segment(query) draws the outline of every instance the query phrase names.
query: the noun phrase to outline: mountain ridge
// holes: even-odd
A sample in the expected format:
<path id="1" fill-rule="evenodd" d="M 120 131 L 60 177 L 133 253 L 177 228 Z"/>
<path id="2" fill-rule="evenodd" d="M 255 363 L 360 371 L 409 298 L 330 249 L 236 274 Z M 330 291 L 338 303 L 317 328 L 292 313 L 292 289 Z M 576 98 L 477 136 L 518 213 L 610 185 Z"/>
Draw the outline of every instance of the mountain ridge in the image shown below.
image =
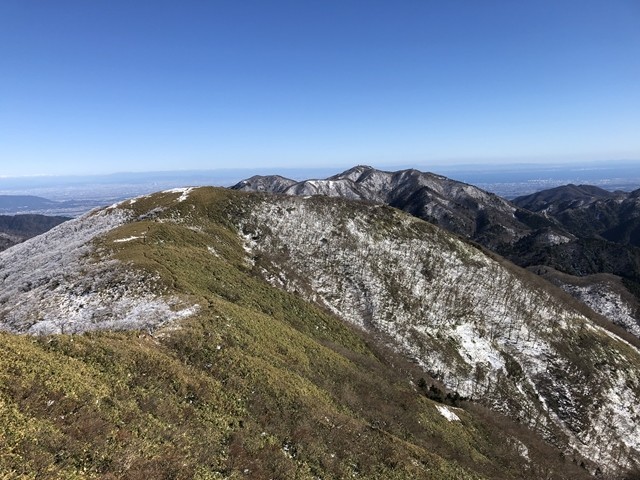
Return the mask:
<path id="1" fill-rule="evenodd" d="M 616 243 L 640 247 L 640 189 L 630 192 L 610 192 L 594 187 L 568 185 L 526 196 L 515 198 L 514 203 L 535 212 L 543 212 L 548 216 L 554 218 L 570 231 L 599 238 Z"/>
<path id="2" fill-rule="evenodd" d="M 323 180 L 307 180 L 296 182 L 290 179 L 269 187 L 269 177 L 256 176 L 230 187 L 237 190 L 250 191 L 262 191 L 292 195 L 327 195 L 383 203 L 400 209 L 478 242 L 501 253 L 507 245 L 515 244 L 518 240 L 531 236 L 540 238 L 542 242 L 557 241 L 568 241 L 572 236 L 545 217 L 522 210 L 500 197 L 468 184 L 449 179 L 440 175 L 422 172 L 412 169 L 389 172 L 378 170 L 372 167 L 361 165 Z"/>
<path id="3" fill-rule="evenodd" d="M 253 398 L 252 390 L 261 392 L 256 399 L 237 403 L 252 413 L 241 418 L 252 430 L 242 436 L 237 418 L 225 443 L 230 449 L 218 471 L 269 471 L 267 456 L 252 464 L 246 459 L 255 444 L 267 448 L 259 432 L 275 428 L 265 418 L 276 415 L 282 425 L 271 456 L 290 469 L 330 473 L 331 457 L 323 425 L 324 420 L 313 411 L 326 412 L 331 423 L 336 423 L 332 401 L 363 412 L 363 393 L 381 389 L 407 398 L 414 425 L 391 419 L 400 409 L 381 420 L 366 416 L 369 427 L 361 429 L 361 420 L 342 418 L 349 426 L 333 477 L 363 469 L 366 453 L 353 448 L 370 448 L 375 459 L 367 475 L 385 477 L 399 467 L 399 478 L 431 478 L 418 458 L 440 469 L 432 478 L 507 478 L 549 475 L 558 478 L 578 478 L 561 460 L 549 471 L 540 457 L 526 459 L 519 442 L 533 454 L 537 435 L 516 437 L 506 449 L 509 467 L 498 467 L 495 438 L 483 446 L 475 436 L 481 419 L 471 406 L 427 403 L 423 395 L 454 399 L 465 395 L 537 432 L 566 457 L 603 476 L 621 476 L 639 462 L 634 424 L 640 391 L 638 350 L 599 327 L 593 318 L 573 306 L 545 282 L 485 255 L 482 251 L 439 228 L 386 206 L 319 197 L 273 196 L 207 188 L 169 190 L 127 201 L 65 224 L 0 255 L 3 291 L 0 320 L 17 332 L 96 331 L 80 343 L 107 338 L 98 329 L 131 328 L 152 334 L 165 347 L 181 338 L 179 351 L 206 372 L 233 350 L 227 366 L 214 367 L 215 380 L 243 386 L 241 398 Z M 360 354 L 368 349 L 343 323 L 386 337 L 389 347 L 417 363 L 423 373 L 397 380 L 415 386 L 401 394 L 386 383 L 337 381 L 335 371 L 311 368 L 312 363 L 339 353 L 360 365 L 348 375 L 357 376 L 370 369 Z M 423 451 L 428 433 L 437 425 L 448 426 L 440 432 L 444 457 L 417 457 L 409 452 Z M 403 440 L 395 450 L 396 463 L 374 445 L 386 445 L 387 434 Z M 451 456 L 457 447 L 470 452 L 475 461 L 462 464 Z M 371 439 L 367 431 L 384 433 L 370 446 L 357 439 L 356 432 Z M 173 318 L 154 314 L 149 302 L 160 302 Z M 16 267 L 18 255 L 34 259 L 27 272 Z M 94 316 L 98 305 L 108 300 L 113 313 Z M 65 268 L 57 276 L 50 263 L 62 259 Z M 305 412 L 302 417 L 279 416 L 279 412 Z M 48 305 L 40 299 L 57 294 L 58 300 Z M 302 433 L 299 429 L 305 416 L 312 420 Z M 64 351 L 76 351 L 63 335 Z M 308 337 L 321 342 L 322 349 L 309 343 Z M 54 323 L 55 318 L 67 318 L 65 326 Z M 430 427 L 415 426 L 415 417 L 424 423 Z M 296 375 L 283 373 L 293 367 Z"/>

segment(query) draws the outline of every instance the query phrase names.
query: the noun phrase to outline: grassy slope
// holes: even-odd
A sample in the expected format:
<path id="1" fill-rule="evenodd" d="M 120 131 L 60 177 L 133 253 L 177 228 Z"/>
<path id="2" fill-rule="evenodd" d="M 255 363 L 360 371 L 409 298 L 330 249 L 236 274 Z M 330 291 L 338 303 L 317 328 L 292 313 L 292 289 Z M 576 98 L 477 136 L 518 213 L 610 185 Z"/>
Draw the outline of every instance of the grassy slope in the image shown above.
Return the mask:
<path id="1" fill-rule="evenodd" d="M 334 317 L 288 293 L 272 288 L 250 272 L 240 241 L 227 219 L 250 207 L 251 197 L 221 190 L 205 189 L 194 191 L 187 202 L 175 203 L 176 194 L 157 195 L 131 205 L 140 215 L 159 203 L 172 207 L 160 216 L 183 219 L 178 223 L 144 220 L 122 226 L 100 242 L 100 250 L 135 266 L 159 272 L 165 286 L 202 306 L 198 315 L 173 328 L 166 328 L 153 336 L 137 332 L 88 334 L 31 338 L 0 334 L 0 478 L 347 478 L 543 478 L 582 478 L 584 472 L 562 461 L 558 454 L 512 425 L 475 407 L 456 411 L 462 422 L 449 422 L 438 413 L 433 402 L 408 382 L 421 373 Z M 511 448 L 506 432 L 527 442 L 532 464 L 528 464 Z M 114 244 L 110 240 L 146 233 L 146 240 Z"/>

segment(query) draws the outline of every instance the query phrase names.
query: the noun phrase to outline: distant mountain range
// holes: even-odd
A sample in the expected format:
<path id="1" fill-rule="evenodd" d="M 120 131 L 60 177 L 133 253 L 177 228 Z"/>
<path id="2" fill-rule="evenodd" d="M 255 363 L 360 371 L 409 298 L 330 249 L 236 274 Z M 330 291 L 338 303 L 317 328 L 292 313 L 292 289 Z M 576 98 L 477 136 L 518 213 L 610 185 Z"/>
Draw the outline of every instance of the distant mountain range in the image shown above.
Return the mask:
<path id="1" fill-rule="evenodd" d="M 598 187 L 569 185 L 518 198 L 512 202 L 473 186 L 438 175 L 412 170 L 385 172 L 366 166 L 357 166 L 342 173 L 323 179 L 296 181 L 278 176 L 253 176 L 231 187 L 236 190 L 265 192 L 301 196 L 320 195 L 360 200 L 390 205 L 474 241 L 520 265 L 550 276 L 556 271 L 578 277 L 607 273 L 616 275 L 615 288 L 609 282 L 587 290 L 570 288 L 566 276 L 560 281 L 559 276 L 554 278 L 555 283 L 565 285 L 567 290 L 611 319 L 636 335 L 640 335 L 640 311 L 636 308 L 640 297 L 640 250 L 637 246 L 640 225 L 639 190 L 632 192 L 609 192 Z M 618 308 L 613 308 L 610 301 L 587 299 L 604 288 Z M 630 312 L 627 316 L 611 314 L 612 310 Z M 630 304 L 623 299 L 635 298 L 635 303 Z M 584 285 L 585 279 L 574 282 Z M 538 266 L 551 267 L 542 270 Z"/>
<path id="2" fill-rule="evenodd" d="M 277 176 L 255 176 L 240 182 L 230 188 L 245 191 L 260 191 L 302 196 L 319 195 L 345 198 L 387 204 L 475 241 L 497 252 L 506 251 L 524 239 L 545 245 L 570 240 L 574 237 L 544 216 L 527 211 L 496 195 L 482 190 L 476 187 L 441 176 L 412 169 L 393 172 L 382 171 L 366 166 L 358 166 L 323 180 L 296 181 Z"/>
<path id="3" fill-rule="evenodd" d="M 640 248 L 640 189 L 630 192 L 611 192 L 597 187 L 586 185 L 567 185 L 516 198 L 513 203 L 534 212 L 541 213 L 550 218 L 554 219 L 569 231 L 581 238 L 597 238 L 624 245 L 631 245 Z"/>
<path id="4" fill-rule="evenodd" d="M 58 206 L 60 202 L 55 202 L 42 197 L 27 195 L 0 195 L 0 212 L 11 211 L 18 211 L 38 209 L 49 209 Z"/>
<path id="5" fill-rule="evenodd" d="M 41 215 L 34 215 L 28 214 L 26 215 L 20 215 L 10 216 L 0 215 L 0 251 L 4 250 L 25 240 L 41 234 L 60 224 L 61 223 L 70 219 L 69 217 L 56 217 Z"/>

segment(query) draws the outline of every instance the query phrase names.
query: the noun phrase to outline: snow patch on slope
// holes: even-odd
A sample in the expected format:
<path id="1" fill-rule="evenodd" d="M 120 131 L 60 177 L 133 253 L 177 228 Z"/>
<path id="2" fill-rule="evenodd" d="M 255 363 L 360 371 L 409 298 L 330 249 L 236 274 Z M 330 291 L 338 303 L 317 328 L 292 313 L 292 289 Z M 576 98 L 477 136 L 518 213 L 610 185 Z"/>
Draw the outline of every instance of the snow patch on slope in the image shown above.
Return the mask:
<path id="1" fill-rule="evenodd" d="M 129 237 L 118 239 L 113 240 L 114 243 L 124 243 L 139 239 L 144 238 L 141 236 L 131 236 Z"/>
<path id="2" fill-rule="evenodd" d="M 440 414 L 444 417 L 449 421 L 461 421 L 459 417 L 452 411 L 446 406 L 442 405 L 436 405 L 436 408 Z"/>
<path id="3" fill-rule="evenodd" d="M 584 286 L 580 286 L 567 284 L 562 284 L 561 287 L 570 294 L 583 302 L 596 312 L 604 316 L 614 323 L 621 326 L 635 336 L 640 337 L 640 325 L 635 317 L 634 309 L 623 299 L 621 295 L 603 283 Z"/>
<path id="4" fill-rule="evenodd" d="M 189 194 L 194 190 L 194 187 L 183 187 L 179 188 L 175 188 L 167 190 L 165 190 L 161 193 L 177 194 L 178 193 L 182 194 L 178 197 L 177 202 L 182 202 L 188 199 Z"/>
<path id="5" fill-rule="evenodd" d="M 162 296 L 158 292 L 157 278 L 128 268 L 115 260 L 102 259 L 95 262 L 94 239 L 132 220 L 132 211 L 116 208 L 107 208 L 64 223 L 44 234 L 34 238 L 0 254 L 0 329 L 16 333 L 42 334 L 57 333 L 73 333 L 102 329 L 151 329 L 168 322 L 191 315 L 197 307 L 183 304 L 175 298 Z M 131 238 L 119 239 L 126 242 Z"/>

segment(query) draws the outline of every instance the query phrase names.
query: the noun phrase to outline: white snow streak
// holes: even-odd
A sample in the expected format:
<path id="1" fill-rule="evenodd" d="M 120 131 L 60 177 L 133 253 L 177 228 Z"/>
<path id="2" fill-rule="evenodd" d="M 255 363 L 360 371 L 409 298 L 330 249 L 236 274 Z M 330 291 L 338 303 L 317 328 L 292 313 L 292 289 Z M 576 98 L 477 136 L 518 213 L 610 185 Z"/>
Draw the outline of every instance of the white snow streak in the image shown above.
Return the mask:
<path id="1" fill-rule="evenodd" d="M 130 237 L 119 239 L 113 240 L 114 243 L 122 243 L 132 241 L 134 240 L 144 238 L 141 236 L 130 236 Z"/>
<path id="2" fill-rule="evenodd" d="M 436 405 L 436 408 L 440 414 L 444 417 L 449 421 L 461 421 L 459 417 L 446 406 L 440 405 Z"/>
<path id="3" fill-rule="evenodd" d="M 169 193 L 173 194 L 180 193 L 181 195 L 177 200 L 178 202 L 182 202 L 188 199 L 188 197 L 190 193 L 194 188 L 195 187 L 183 187 L 181 188 L 176 188 L 162 191 L 164 192 L 162 193 Z"/>

